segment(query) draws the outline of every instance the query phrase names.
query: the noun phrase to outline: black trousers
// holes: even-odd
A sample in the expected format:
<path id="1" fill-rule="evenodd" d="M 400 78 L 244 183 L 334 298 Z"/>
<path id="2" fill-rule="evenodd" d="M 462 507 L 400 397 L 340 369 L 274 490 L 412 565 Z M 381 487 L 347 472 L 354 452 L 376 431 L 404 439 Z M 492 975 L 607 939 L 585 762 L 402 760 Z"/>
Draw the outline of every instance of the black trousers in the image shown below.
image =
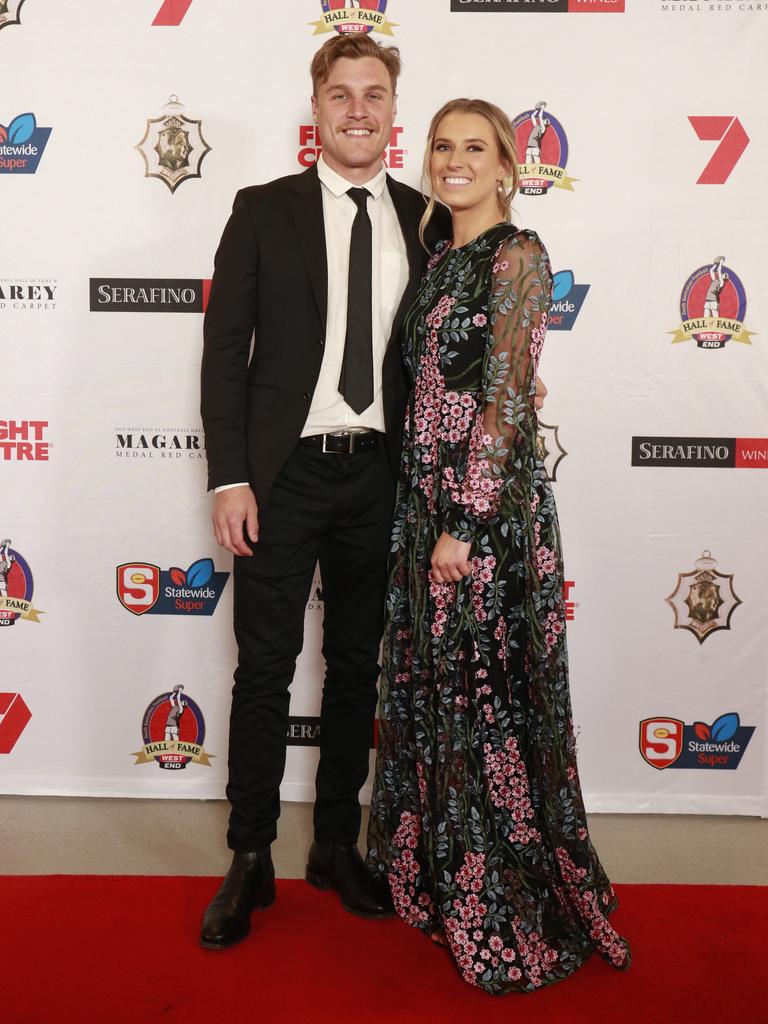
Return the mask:
<path id="1" fill-rule="evenodd" d="M 326 454 L 309 446 L 298 445 L 273 485 L 268 506 L 260 516 L 260 533 L 251 557 L 234 558 L 234 620 L 238 651 L 230 724 L 228 798 L 231 804 L 228 846 L 235 851 L 249 852 L 264 848 L 275 839 L 289 719 L 289 688 L 302 645 L 305 610 L 316 564 L 320 563 L 324 603 L 323 648 L 326 664 L 320 723 L 320 758 L 316 779 L 315 838 L 322 843 L 352 844 L 357 840 L 360 826 L 359 792 L 368 775 L 370 745 L 375 715 L 388 550 L 395 488 L 383 450 L 349 455 Z"/>

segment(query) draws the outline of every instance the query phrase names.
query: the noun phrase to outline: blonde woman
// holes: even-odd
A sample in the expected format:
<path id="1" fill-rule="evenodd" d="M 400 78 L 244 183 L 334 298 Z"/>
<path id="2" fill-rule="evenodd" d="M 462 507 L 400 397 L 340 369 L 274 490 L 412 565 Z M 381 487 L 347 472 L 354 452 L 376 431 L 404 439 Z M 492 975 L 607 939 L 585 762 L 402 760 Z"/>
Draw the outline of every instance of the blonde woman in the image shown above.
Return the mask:
<path id="1" fill-rule="evenodd" d="M 398 915 L 449 948 L 465 980 L 494 994 L 532 990 L 569 976 L 595 950 L 617 968 L 629 965 L 629 947 L 606 919 L 617 900 L 590 842 L 577 771 L 568 685 L 560 540 L 552 491 L 536 451 L 535 377 L 551 300 L 552 279 L 548 255 L 536 234 L 510 224 L 510 205 L 519 180 L 511 125 L 504 112 L 488 102 L 460 99 L 446 104 L 432 120 L 424 166 L 431 193 L 451 209 L 454 239 L 437 246 L 400 336 L 411 385 L 392 539 L 377 768 L 369 832 L 369 865 L 389 882 Z"/>

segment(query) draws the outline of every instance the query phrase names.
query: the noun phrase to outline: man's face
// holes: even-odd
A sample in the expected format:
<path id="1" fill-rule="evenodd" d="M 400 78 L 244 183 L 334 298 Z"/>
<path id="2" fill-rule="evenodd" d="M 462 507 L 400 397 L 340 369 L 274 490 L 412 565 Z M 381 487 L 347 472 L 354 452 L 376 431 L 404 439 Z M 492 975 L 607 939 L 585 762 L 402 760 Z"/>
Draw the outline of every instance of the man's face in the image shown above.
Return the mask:
<path id="1" fill-rule="evenodd" d="M 336 172 L 359 182 L 365 181 L 378 171 L 382 154 L 389 142 L 396 113 L 396 102 L 389 73 L 383 62 L 373 57 L 358 58 L 341 58 L 334 63 L 328 80 L 318 87 L 317 95 L 312 98 L 313 113 L 320 132 L 325 160 Z"/>

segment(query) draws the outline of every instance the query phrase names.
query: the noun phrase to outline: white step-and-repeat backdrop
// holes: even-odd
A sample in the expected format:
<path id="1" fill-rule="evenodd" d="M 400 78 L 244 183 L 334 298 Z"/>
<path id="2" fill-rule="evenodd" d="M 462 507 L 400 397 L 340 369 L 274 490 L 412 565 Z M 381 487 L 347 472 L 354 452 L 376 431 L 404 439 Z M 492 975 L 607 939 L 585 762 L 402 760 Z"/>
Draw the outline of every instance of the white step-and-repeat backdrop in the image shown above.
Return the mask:
<path id="1" fill-rule="evenodd" d="M 401 48 L 405 66 L 388 164 L 396 176 L 417 185 L 427 123 L 440 104 L 457 94 L 493 99 L 513 116 L 524 166 L 516 219 L 541 233 L 556 269 L 556 303 L 541 369 L 549 390 L 540 442 L 554 483 L 564 534 L 573 697 L 585 794 L 591 811 L 768 814 L 766 735 L 768 524 L 768 335 L 765 172 L 768 150 L 765 110 L 768 3 L 641 0 L 164 0 L 0 0 L 0 792 L 210 798 L 223 796 L 232 665 L 230 557 L 212 541 L 198 400 L 201 329 L 215 249 L 236 189 L 310 166 L 321 146 L 310 117 L 308 65 L 315 50 L 333 31 L 364 31 Z M 322 583 L 317 579 L 307 608 L 306 641 L 293 688 L 285 798 L 312 799 L 321 679 Z M 546 129 L 538 147 L 527 146 L 540 109 Z M 179 718 L 180 742 L 166 731 Z"/>

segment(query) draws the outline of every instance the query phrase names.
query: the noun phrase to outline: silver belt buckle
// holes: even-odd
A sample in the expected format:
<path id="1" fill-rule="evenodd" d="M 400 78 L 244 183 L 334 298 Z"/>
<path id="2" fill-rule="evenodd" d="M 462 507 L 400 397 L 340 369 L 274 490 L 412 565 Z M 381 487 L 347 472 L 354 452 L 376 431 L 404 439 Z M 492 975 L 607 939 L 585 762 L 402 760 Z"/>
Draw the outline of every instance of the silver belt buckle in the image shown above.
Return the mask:
<path id="1" fill-rule="evenodd" d="M 328 450 L 326 446 L 327 438 L 329 435 L 326 433 L 323 434 L 322 447 L 322 452 L 324 453 L 328 453 Z"/>
<path id="2" fill-rule="evenodd" d="M 352 455 L 355 451 L 355 436 L 356 436 L 355 432 L 350 432 L 348 436 L 349 436 L 349 450 L 348 454 Z"/>

